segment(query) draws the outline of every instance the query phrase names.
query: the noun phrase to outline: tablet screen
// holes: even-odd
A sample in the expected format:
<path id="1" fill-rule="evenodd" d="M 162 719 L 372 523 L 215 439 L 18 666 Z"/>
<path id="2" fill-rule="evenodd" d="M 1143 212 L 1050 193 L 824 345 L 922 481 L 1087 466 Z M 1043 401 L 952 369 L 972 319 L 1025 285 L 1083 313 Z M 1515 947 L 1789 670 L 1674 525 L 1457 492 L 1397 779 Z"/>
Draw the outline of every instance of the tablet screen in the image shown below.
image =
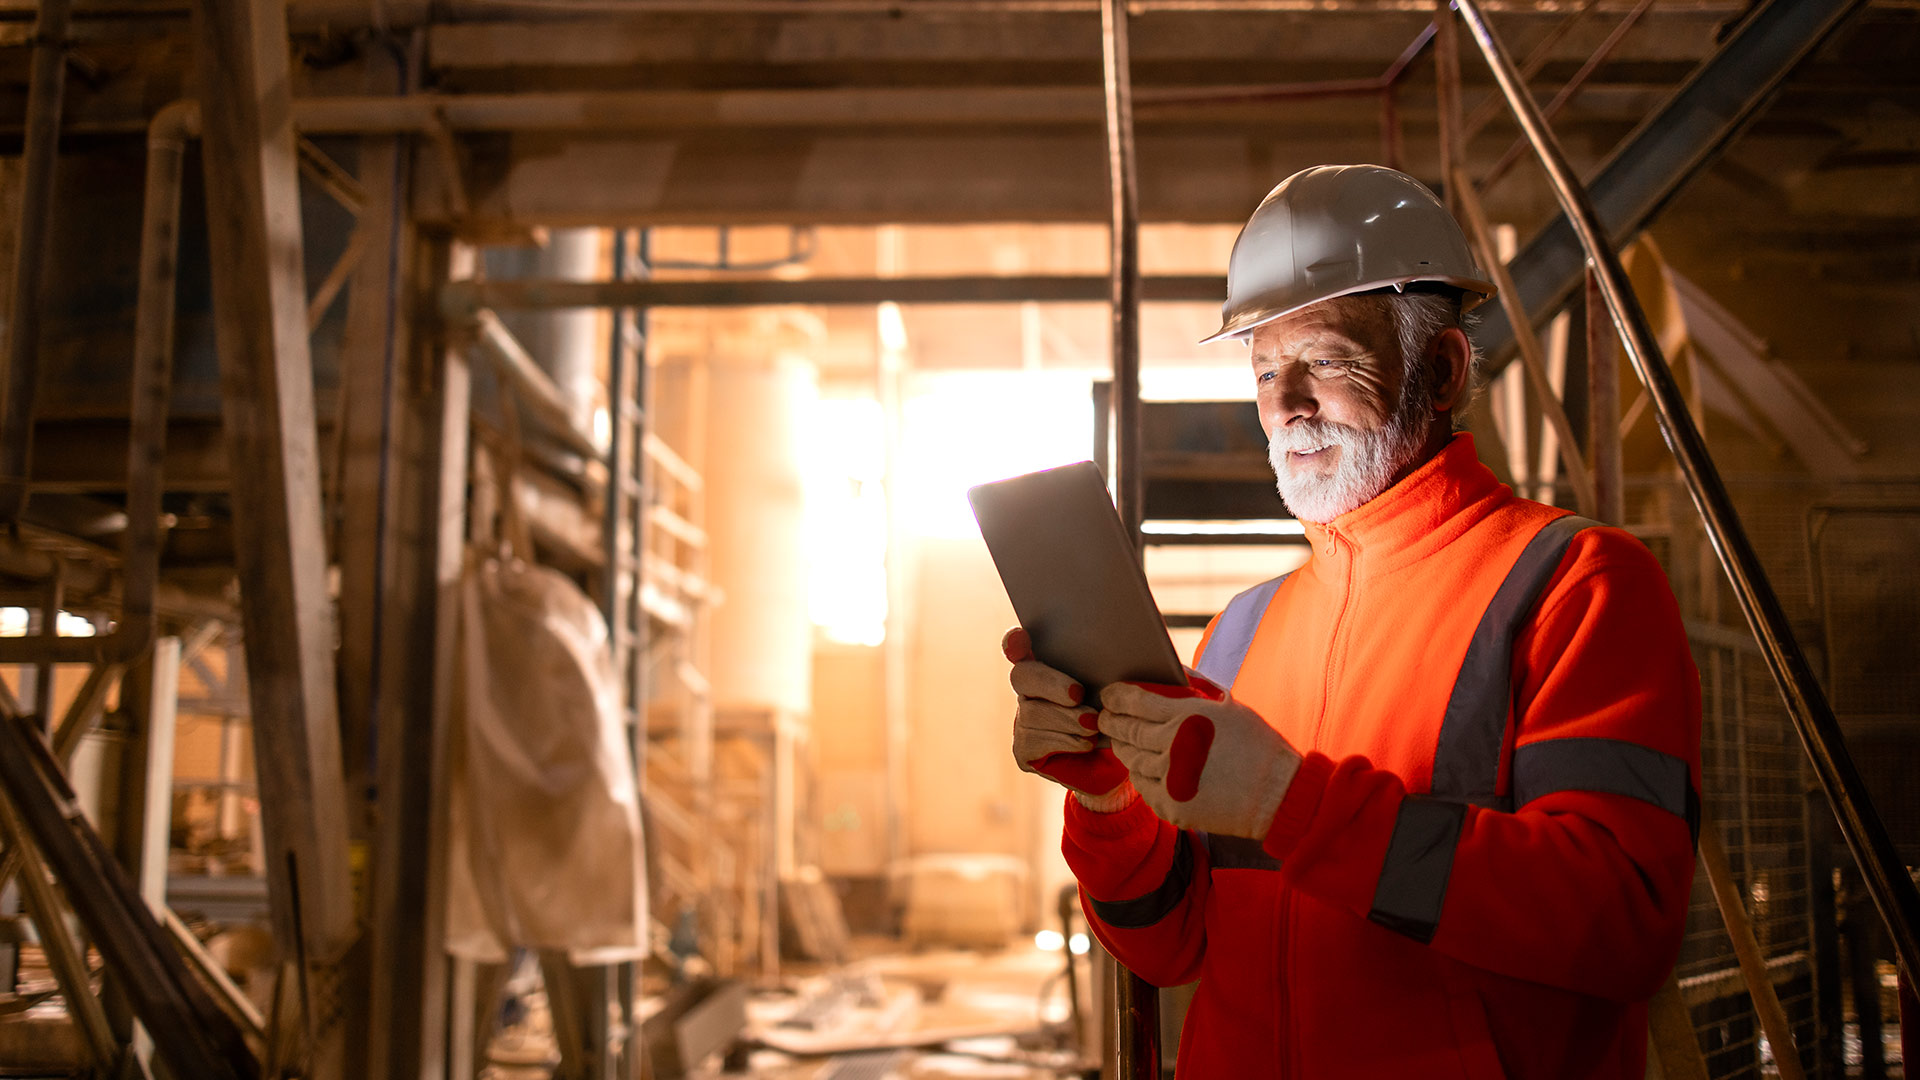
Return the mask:
<path id="1" fill-rule="evenodd" d="M 1185 673 L 1148 586 L 1145 574 L 1095 463 L 1087 461 L 977 486 L 969 490 L 969 501 L 1018 619 L 1030 636 L 1036 658 L 1074 677 L 1093 695 L 1097 688 L 1121 680 L 1183 685 Z"/>

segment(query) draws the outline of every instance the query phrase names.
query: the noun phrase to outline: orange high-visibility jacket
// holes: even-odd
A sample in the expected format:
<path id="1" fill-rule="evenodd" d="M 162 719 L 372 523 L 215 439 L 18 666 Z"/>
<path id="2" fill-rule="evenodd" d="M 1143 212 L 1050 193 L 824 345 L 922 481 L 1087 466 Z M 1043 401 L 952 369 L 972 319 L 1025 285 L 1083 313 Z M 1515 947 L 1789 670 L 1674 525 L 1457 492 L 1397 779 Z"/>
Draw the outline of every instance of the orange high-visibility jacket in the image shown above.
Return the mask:
<path id="1" fill-rule="evenodd" d="M 1138 801 L 1117 814 L 1092 814 L 1069 797 L 1064 848 L 1096 934 L 1123 963 L 1157 986 L 1199 983 L 1180 1039 L 1179 1078 L 1641 1078 L 1647 1037 L 1645 1004 L 1672 970 L 1682 937 L 1694 867 L 1699 781 L 1700 688 L 1677 606 L 1661 567 L 1637 539 L 1512 495 L 1480 462 L 1464 434 L 1398 485 L 1326 527 L 1308 526 L 1312 559 L 1278 585 L 1245 594 L 1209 627 L 1196 668 L 1232 680 L 1232 690 L 1306 755 L 1263 843 L 1175 829 Z"/>

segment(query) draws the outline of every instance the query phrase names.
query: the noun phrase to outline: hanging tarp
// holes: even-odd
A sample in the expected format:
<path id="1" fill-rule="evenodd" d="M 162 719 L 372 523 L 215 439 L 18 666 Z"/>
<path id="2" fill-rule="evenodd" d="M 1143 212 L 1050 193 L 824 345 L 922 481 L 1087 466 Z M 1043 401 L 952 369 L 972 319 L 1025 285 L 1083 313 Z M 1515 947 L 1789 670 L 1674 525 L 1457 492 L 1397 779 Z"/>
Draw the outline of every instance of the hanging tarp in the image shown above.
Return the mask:
<path id="1" fill-rule="evenodd" d="M 504 959 L 507 945 L 568 950 L 575 963 L 611 963 L 645 955 L 647 916 L 644 859 L 632 756 L 602 614 L 571 580 L 551 569 L 492 558 L 472 558 L 463 579 L 450 769 L 448 950 L 479 961 Z"/>

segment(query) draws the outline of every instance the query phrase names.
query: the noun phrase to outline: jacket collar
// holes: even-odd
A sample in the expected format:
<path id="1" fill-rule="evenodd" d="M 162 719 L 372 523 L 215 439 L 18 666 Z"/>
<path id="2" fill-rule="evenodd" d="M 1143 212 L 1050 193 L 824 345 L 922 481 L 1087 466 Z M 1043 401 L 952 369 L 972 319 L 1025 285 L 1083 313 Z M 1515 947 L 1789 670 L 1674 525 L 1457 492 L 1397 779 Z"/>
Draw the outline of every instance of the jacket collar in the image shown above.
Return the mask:
<path id="1" fill-rule="evenodd" d="M 1456 433 L 1441 452 L 1372 500 L 1327 524 L 1302 523 L 1313 549 L 1312 562 L 1322 564 L 1343 545 L 1354 555 L 1365 554 L 1370 570 L 1387 570 L 1414 561 L 1444 546 L 1513 495 L 1478 458 L 1471 434 Z"/>

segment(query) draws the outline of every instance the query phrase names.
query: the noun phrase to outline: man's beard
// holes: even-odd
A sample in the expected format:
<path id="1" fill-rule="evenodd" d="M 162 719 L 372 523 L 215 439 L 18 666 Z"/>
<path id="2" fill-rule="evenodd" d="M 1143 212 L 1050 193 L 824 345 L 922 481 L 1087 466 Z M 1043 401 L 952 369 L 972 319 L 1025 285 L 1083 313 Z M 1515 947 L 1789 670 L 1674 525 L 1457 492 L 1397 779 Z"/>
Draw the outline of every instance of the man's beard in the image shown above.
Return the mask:
<path id="1" fill-rule="evenodd" d="M 1326 523 L 1363 505 L 1386 490 L 1397 472 L 1415 459 L 1427 438 L 1434 420 L 1420 393 L 1404 393 L 1389 422 L 1370 432 L 1313 417 L 1283 426 L 1269 441 L 1269 462 L 1275 473 L 1280 497 L 1298 520 Z M 1321 447 L 1336 449 L 1338 456 L 1331 476 L 1317 476 L 1315 464 L 1289 458 L 1289 454 Z"/>

